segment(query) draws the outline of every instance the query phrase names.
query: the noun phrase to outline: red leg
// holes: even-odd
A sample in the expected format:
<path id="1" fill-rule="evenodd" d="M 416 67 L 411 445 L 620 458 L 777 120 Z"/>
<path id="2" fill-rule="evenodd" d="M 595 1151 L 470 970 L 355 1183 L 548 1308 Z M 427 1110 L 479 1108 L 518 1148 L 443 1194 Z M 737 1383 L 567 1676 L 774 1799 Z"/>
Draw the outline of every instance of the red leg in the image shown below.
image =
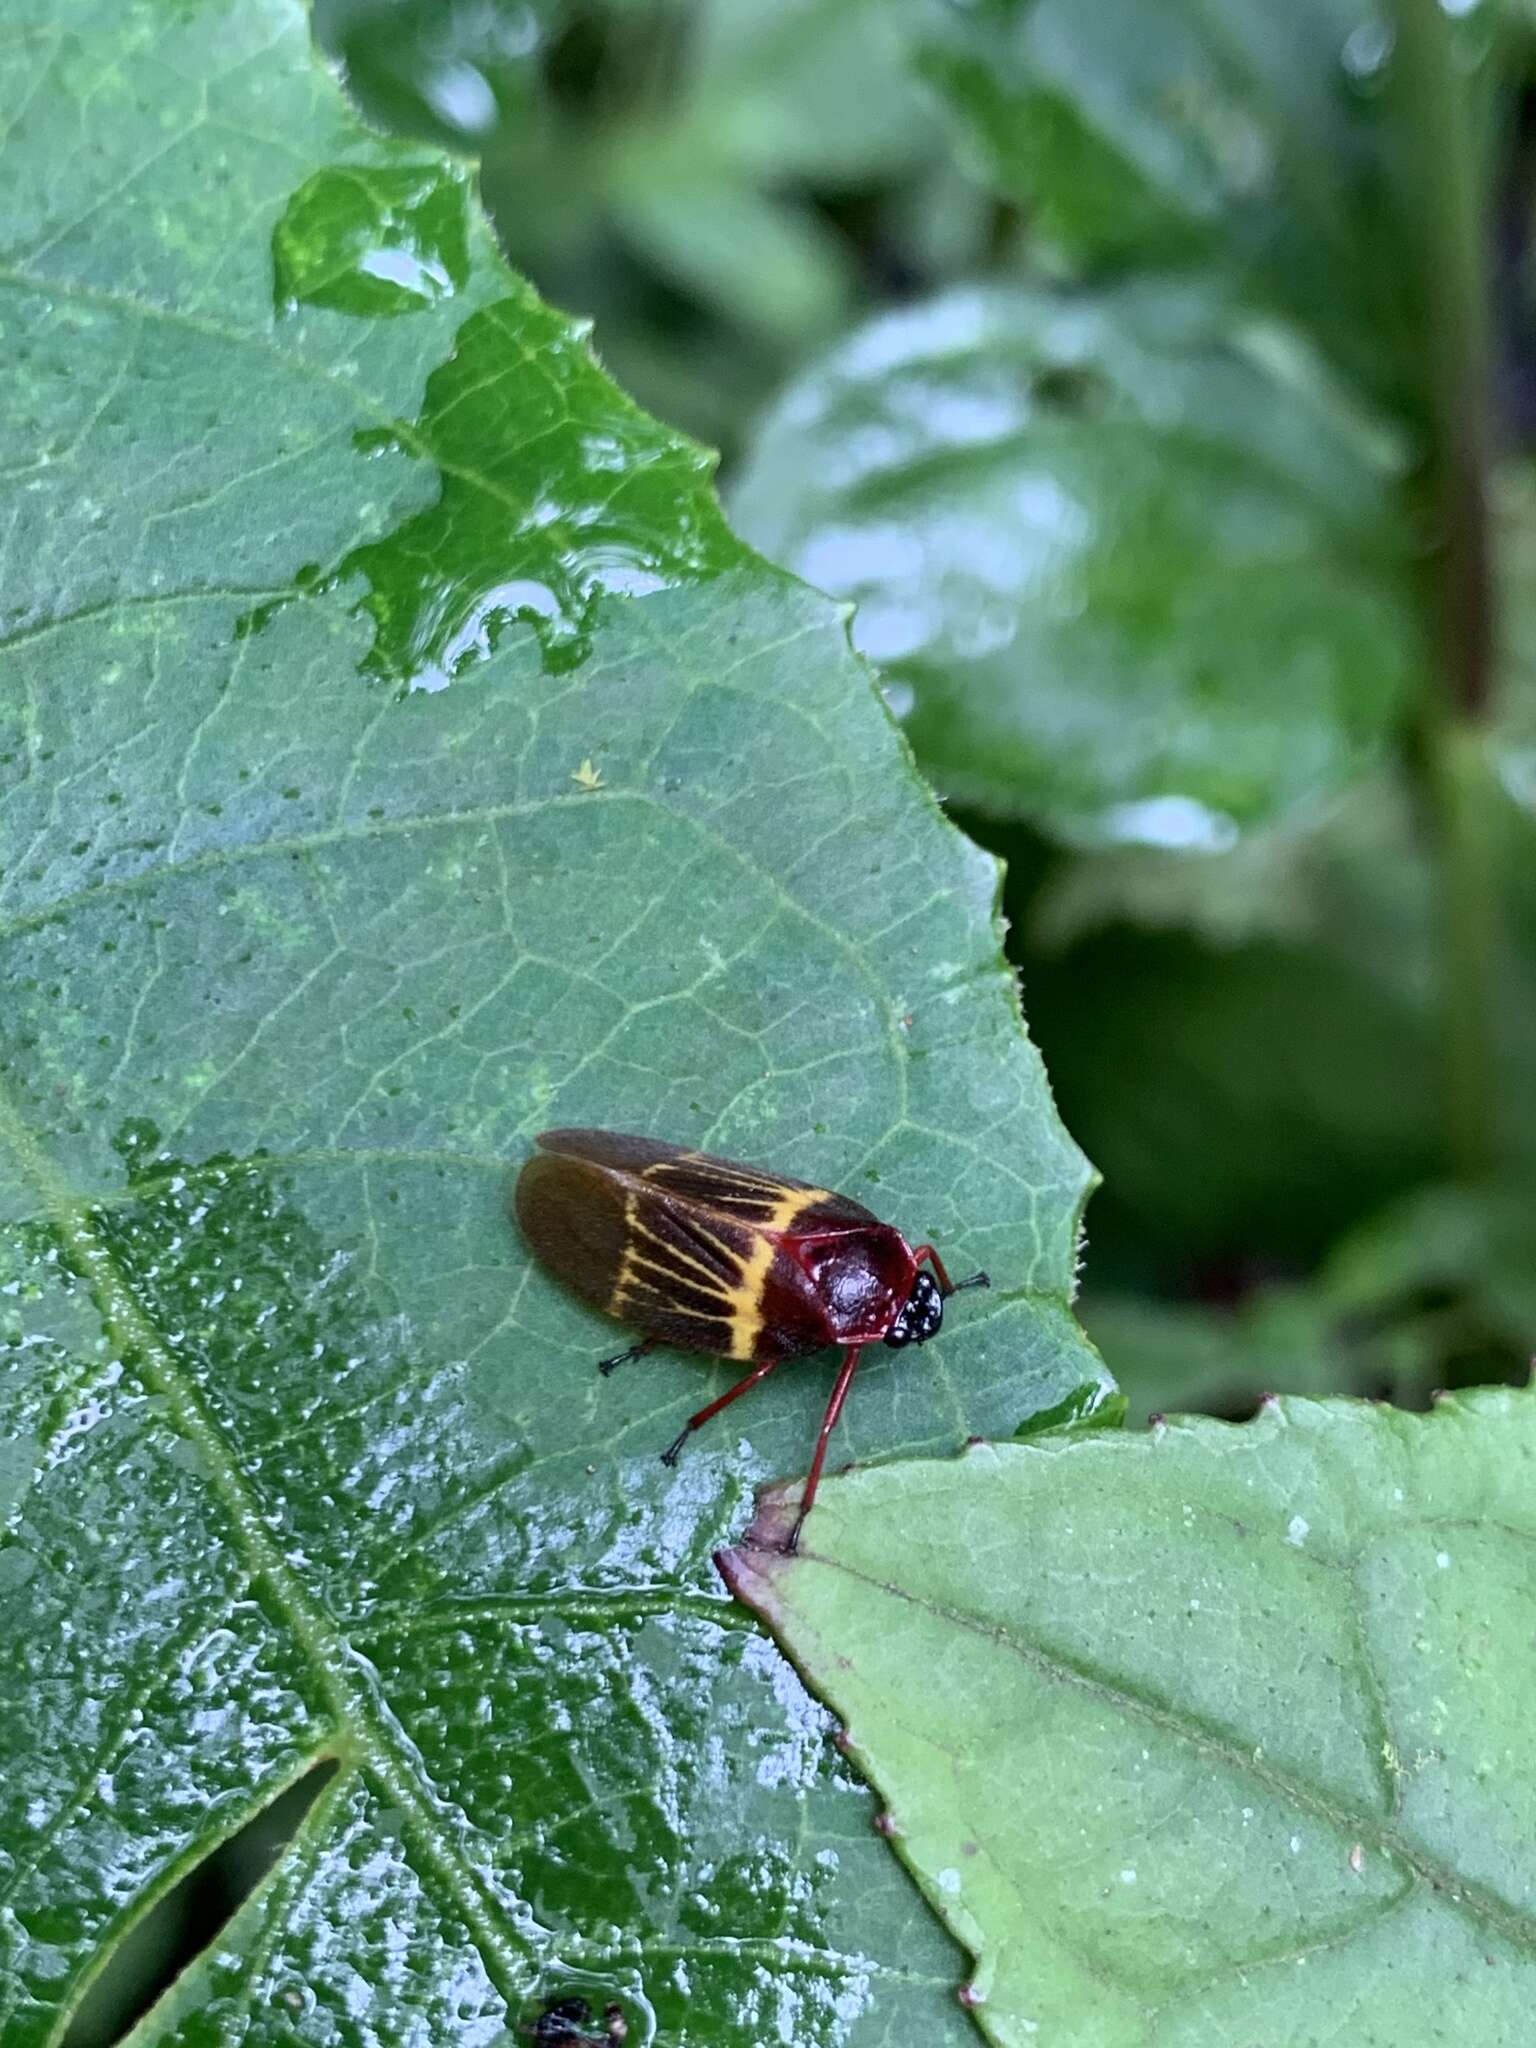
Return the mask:
<path id="1" fill-rule="evenodd" d="M 787 1555 L 797 1551 L 801 1531 L 815 1501 L 830 1436 L 839 1418 L 861 1355 L 862 1347 L 854 1346 L 847 1350 L 824 1415 L 810 1471 L 804 1488 L 797 1518 L 784 1548 Z"/>
<path id="2" fill-rule="evenodd" d="M 947 1297 L 958 1291 L 974 1287 L 988 1287 L 990 1282 L 986 1272 L 980 1272 L 959 1283 L 952 1282 L 938 1254 L 932 1245 L 924 1244 L 915 1249 L 913 1256 L 916 1264 L 920 1266 L 926 1261 L 932 1266 L 937 1276 L 942 1293 Z"/>
<path id="3" fill-rule="evenodd" d="M 680 1452 L 688 1437 L 712 1417 L 748 1391 L 776 1367 L 783 1360 L 771 1359 L 755 1366 L 753 1370 L 713 1402 L 690 1417 L 676 1439 L 662 1455 L 663 1462 L 670 1466 L 676 1464 Z"/>
<path id="4" fill-rule="evenodd" d="M 915 1248 L 913 1256 L 916 1264 L 920 1266 L 925 1262 L 931 1264 L 937 1276 L 941 1289 L 946 1296 L 954 1291 L 946 1269 L 932 1245 L 924 1244 Z"/>

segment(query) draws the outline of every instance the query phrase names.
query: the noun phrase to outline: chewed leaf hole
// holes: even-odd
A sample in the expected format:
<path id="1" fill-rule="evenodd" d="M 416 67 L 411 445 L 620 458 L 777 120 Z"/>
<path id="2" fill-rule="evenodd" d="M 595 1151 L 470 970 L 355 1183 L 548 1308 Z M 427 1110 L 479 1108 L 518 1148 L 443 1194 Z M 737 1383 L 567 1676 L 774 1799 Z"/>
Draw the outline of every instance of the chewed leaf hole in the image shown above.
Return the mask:
<path id="1" fill-rule="evenodd" d="M 88 1988 L 60 2041 L 60 2048 L 112 2048 L 197 1958 L 210 1948 L 293 1839 L 310 1808 L 339 1768 L 334 1757 L 317 1763 L 185 1875 L 141 1917 L 117 1945 Z"/>

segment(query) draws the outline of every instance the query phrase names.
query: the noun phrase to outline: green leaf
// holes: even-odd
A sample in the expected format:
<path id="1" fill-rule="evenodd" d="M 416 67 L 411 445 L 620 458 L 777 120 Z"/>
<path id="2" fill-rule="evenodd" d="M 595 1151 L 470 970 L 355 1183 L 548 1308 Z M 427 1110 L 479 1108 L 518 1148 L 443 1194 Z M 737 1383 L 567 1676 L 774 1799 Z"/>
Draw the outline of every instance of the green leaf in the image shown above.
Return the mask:
<path id="1" fill-rule="evenodd" d="M 908 265 L 925 261 L 888 213 L 892 198 L 930 187 L 949 157 L 932 97 L 915 78 L 884 0 L 620 0 L 316 0 L 316 35 L 343 60 L 365 107 L 396 129 L 482 152 L 484 196 L 507 253 L 552 298 L 600 320 L 604 358 L 620 381 L 663 412 L 731 445 L 796 360 L 845 325 L 894 246 Z M 966 200 L 945 200 L 946 221 L 978 214 L 987 202 L 973 187 Z M 864 223 L 855 234 L 842 210 L 851 204 Z"/>
<path id="2" fill-rule="evenodd" d="M 1088 1168 L 1057 1122 L 997 944 L 995 867 L 941 819 L 828 604 L 753 559 L 720 523 L 704 455 L 639 414 L 597 369 L 581 335 L 503 268 L 460 168 L 363 131 L 314 57 L 297 0 L 28 4 L 4 47 L 7 377 L 0 418 L 12 491 L 0 712 L 0 1442 L 0 1610 L 11 1680 L 0 1692 L 0 2033 L 9 2048 L 54 2040 L 94 1974 L 153 1900 L 321 1756 L 340 1766 L 270 1879 L 138 2039 L 503 2042 L 538 1999 L 570 1986 L 623 1999 L 633 2047 L 757 2042 L 776 2029 L 804 2048 L 964 2039 L 952 1951 L 870 1829 L 867 1800 L 790 1670 L 724 1594 L 709 1563 L 762 1477 L 804 1469 L 827 1378 L 818 1363 L 779 1375 L 670 1474 L 655 1454 L 727 1371 L 667 1354 L 600 1381 L 616 1332 L 533 1270 L 505 1212 L 513 1172 L 541 1126 L 585 1120 L 704 1141 L 842 1185 L 995 1276 L 927 1355 L 872 1358 L 838 1442 L 846 1456 L 946 1445 L 1100 1393 L 1104 1374 L 1067 1309 Z"/>
<path id="3" fill-rule="evenodd" d="M 1095 1205 L 1096 1274 L 1109 1238 L 1179 1259 L 1239 1256 L 1311 1262 L 1340 1229 L 1436 1168 L 1437 1150 L 1430 1114 L 1437 1074 L 1434 1037 L 1422 1003 L 1406 1003 L 1369 969 L 1317 946 L 1258 941 L 1228 950 L 1201 946 L 1179 936 L 1157 937 L 1119 931 L 1075 948 L 1057 963 L 1033 965 L 1029 978 L 1031 1008 L 1063 1112 L 1106 1172 L 1106 1191 Z"/>
<path id="4" fill-rule="evenodd" d="M 367 114 L 385 128 L 466 150 L 482 149 L 500 125 L 514 126 L 537 118 L 539 68 L 569 11 L 561 0 L 415 0 L 312 0 L 314 36 L 345 68 L 349 87 Z"/>
<path id="5" fill-rule="evenodd" d="M 346 65 L 349 83 L 379 120 L 446 142 L 475 147 L 499 120 L 509 149 L 528 144 L 518 131 L 528 120 L 579 117 L 599 128 L 640 118 L 678 145 L 686 135 L 709 154 L 728 153 L 738 170 L 754 169 L 770 184 L 792 178 L 859 185 L 925 154 L 938 124 L 931 96 L 910 76 L 906 43 L 883 0 L 761 0 L 748 10 L 729 0 L 604 0 L 579 8 L 563 0 L 316 0 L 316 36 Z"/>
<path id="6" fill-rule="evenodd" d="M 880 0 L 772 0 L 744 9 L 733 0 L 693 0 L 691 30 L 693 124 L 710 126 L 743 162 L 754 164 L 762 177 L 780 182 L 789 176 L 857 189 L 930 153 L 939 126 L 929 96 L 910 76 L 896 12 Z"/>
<path id="7" fill-rule="evenodd" d="M 896 1846 L 951 1929 L 976 1955 L 977 2020 L 996 2043 L 1092 2042 L 1096 2048 L 1228 2048 L 1234 2043 L 1350 2041 L 1364 2048 L 1460 2039 L 1507 2048 L 1526 2040 L 1536 1977 L 1532 1836 L 1536 1797 L 1526 1709 L 1535 1675 L 1530 1555 L 1536 1536 L 1536 1396 L 1488 1389 L 1421 1419 L 1374 1407 L 1283 1401 L 1243 1428 L 1194 1419 L 1143 1435 L 976 1447 L 955 1463 L 906 1463 L 840 1476 L 823 1491 L 799 1559 L 749 1545 L 730 1553 L 727 1573 L 846 1723 L 850 1747 L 882 1789 Z M 768 1543 L 785 1527 L 786 1497 L 771 1491 L 753 1533 Z"/>
<path id="8" fill-rule="evenodd" d="M 1089 1287 L 1077 1311 L 1120 1388 L 1133 1421 L 1176 1409 L 1200 1409 L 1238 1419 L 1275 1390 L 1308 1395 L 1351 1393 L 1422 1407 L 1439 1388 L 1524 1379 L 1529 1370 L 1536 1329 L 1536 1238 L 1529 1187 L 1512 1180 L 1479 1188 L 1430 1184 L 1400 1195 L 1346 1231 L 1305 1284 L 1252 1284 L 1264 1261 L 1235 1251 L 1231 1267 L 1212 1276 L 1240 1296 L 1231 1308 L 1165 1301 Z"/>
<path id="9" fill-rule="evenodd" d="M 1154 140 L 1145 121 L 1131 137 L 1117 131 L 1127 94 L 1124 79 L 1156 63 L 1162 51 L 1150 18 L 1142 14 L 1132 46 L 1088 63 L 1078 57 L 1078 45 L 1099 39 L 1094 27 L 1041 0 L 993 0 L 991 5 L 961 8 L 944 0 L 919 0 L 906 11 L 917 70 L 935 87 L 983 170 L 1003 192 L 1030 209 L 1031 226 L 1060 255 L 1089 264 L 1123 258 L 1146 262 L 1204 253 L 1215 231 L 1187 202 L 1167 158 L 1177 155 L 1179 142 L 1165 131 Z M 1113 120 L 1092 103 L 1118 86 L 1121 97 Z"/>
<path id="10" fill-rule="evenodd" d="M 1171 1411 L 1195 1408 L 1236 1416 L 1251 1412 L 1265 1396 L 1283 1388 L 1287 1393 L 1317 1395 L 1353 1391 L 1350 1354 L 1338 1331 L 1336 1306 L 1322 1289 L 1299 1286 L 1259 1289 L 1232 1310 L 1160 1301 L 1143 1296 L 1087 1292 L 1078 1307 L 1084 1325 L 1111 1370 L 1128 1406 L 1128 1420 L 1136 1425 Z"/>
<path id="11" fill-rule="evenodd" d="M 1256 1277 L 1311 1268 L 1344 1228 L 1440 1169 L 1434 946 L 1438 928 L 1433 872 L 1408 794 L 1385 777 L 1221 854 L 1134 849 L 1092 855 L 1052 854 L 1043 870 L 1037 843 L 1015 829 L 992 837 L 1010 864 L 1006 912 L 1025 939 L 1031 1027 L 1044 1052 L 1061 1112 L 1106 1176 L 1093 1210 L 1093 1282 L 1116 1289 L 1154 1286 L 1187 1293 L 1194 1261 Z M 1526 1088 L 1511 1088 L 1512 1124 L 1524 1127 Z"/>
<path id="12" fill-rule="evenodd" d="M 674 142 L 643 134 L 631 147 L 615 149 L 609 203 L 619 229 L 634 248 L 679 288 L 690 290 L 744 327 L 793 347 L 805 338 L 822 340 L 847 317 L 851 293 L 846 251 L 831 230 L 808 211 L 763 193 L 741 177 L 728 159 L 712 160 L 686 130 Z"/>
<path id="13" fill-rule="evenodd" d="M 1227 848 L 1199 850 L 1127 845 L 1057 856 L 1041 880 L 1029 904 L 1027 940 L 1043 954 L 1051 957 L 1120 924 L 1144 932 L 1184 932 L 1215 948 L 1231 948 L 1256 939 L 1298 942 L 1316 935 L 1318 849 L 1323 831 L 1370 801 L 1358 787 L 1333 806 L 1303 808 L 1268 830 L 1252 831 Z"/>
<path id="14" fill-rule="evenodd" d="M 919 0 L 910 13 L 913 55 L 1002 189 L 1024 206 L 1061 262 L 1077 271 L 1178 261 L 1227 279 L 1245 294 L 1287 314 L 1364 388 L 1393 401 L 1416 389 L 1424 330 L 1402 148 L 1390 84 L 1392 31 L 1374 0 L 1298 0 L 1280 9 L 1263 0 L 1173 0 L 1151 9 L 1141 0 L 973 0 Z M 1463 59 L 1475 69 L 1495 42 L 1484 9 L 1456 9 L 1480 18 L 1458 25 Z"/>
<path id="15" fill-rule="evenodd" d="M 1319 1261 L 1339 1233 L 1445 1170 L 1436 1112 L 1443 1083 L 1437 960 L 1444 929 L 1431 843 L 1408 792 L 1385 781 L 1358 788 L 1307 829 L 1262 835 L 1224 855 L 1189 856 L 1143 851 L 1057 859 L 1043 886 L 1031 894 L 1016 834 L 1000 843 L 1010 860 L 1009 915 L 1037 944 L 1027 963 L 1032 1028 L 1045 1053 L 1062 1113 L 1107 1178 L 1094 1210 L 1094 1279 L 1103 1283 L 1118 1240 L 1136 1245 L 1140 1285 L 1152 1245 L 1182 1256 Z M 1520 798 L 1520 675 L 1511 674 L 1509 716 L 1490 732 L 1486 797 L 1477 814 L 1503 914 L 1498 944 L 1501 1163 L 1489 1213 L 1474 1229 L 1506 1272 L 1525 1256 L 1507 1212 L 1536 1159 L 1536 824 Z M 1422 1285 L 1432 1287 L 1463 1227 L 1452 1224 L 1437 1251 L 1433 1204 L 1411 1236 L 1428 1257 Z M 1502 1307 L 1483 1326 L 1508 1338 L 1511 1318 Z"/>
<path id="16" fill-rule="evenodd" d="M 1536 1334 L 1536 1234 L 1528 1182 L 1509 1181 L 1476 1188 L 1431 1184 L 1414 1190 L 1358 1225 L 1331 1253 L 1323 1280 L 1336 1314 L 1360 1320 L 1406 1318 L 1415 1305 L 1444 1317 L 1446 1303 L 1454 1304 L 1461 1337 L 1470 1351 L 1473 1339 L 1503 1344 L 1520 1363 L 1529 1363 Z"/>
<path id="17" fill-rule="evenodd" d="M 1359 773 L 1400 711 L 1415 659 L 1389 464 L 1292 359 L 1265 362 L 1227 338 L 1228 327 L 1206 297 L 1171 287 L 1098 296 L 1022 287 L 962 290 L 872 322 L 804 375 L 764 426 L 734 502 L 744 533 L 815 584 L 859 601 L 854 639 L 894 681 L 920 761 L 944 791 L 997 813 L 1029 816 L 1075 841 L 1217 846 Z"/>

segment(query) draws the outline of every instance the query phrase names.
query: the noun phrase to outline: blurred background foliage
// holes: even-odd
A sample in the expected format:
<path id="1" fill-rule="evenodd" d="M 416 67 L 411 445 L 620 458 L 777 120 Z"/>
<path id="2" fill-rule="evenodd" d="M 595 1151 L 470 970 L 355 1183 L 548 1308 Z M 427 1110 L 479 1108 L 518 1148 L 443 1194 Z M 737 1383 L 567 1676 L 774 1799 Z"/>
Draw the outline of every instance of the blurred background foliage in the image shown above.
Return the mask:
<path id="1" fill-rule="evenodd" d="M 317 0 L 316 31 L 375 120 L 479 156 L 486 201 L 512 261 L 558 304 L 591 317 L 604 361 L 648 407 L 722 451 L 722 486 L 739 528 L 769 555 L 860 606 L 853 626 L 933 783 L 968 830 L 1007 858 L 1009 943 L 1066 1122 L 1106 1177 L 1090 1211 L 1082 1314 L 1139 1414 L 1176 1404 L 1244 1414 L 1262 1391 L 1339 1389 L 1421 1403 L 1437 1387 L 1524 1374 L 1536 1339 L 1536 611 L 1529 596 L 1536 521 L 1526 448 L 1536 423 L 1535 120 L 1532 14 L 1519 0 L 1093 0 Z"/>

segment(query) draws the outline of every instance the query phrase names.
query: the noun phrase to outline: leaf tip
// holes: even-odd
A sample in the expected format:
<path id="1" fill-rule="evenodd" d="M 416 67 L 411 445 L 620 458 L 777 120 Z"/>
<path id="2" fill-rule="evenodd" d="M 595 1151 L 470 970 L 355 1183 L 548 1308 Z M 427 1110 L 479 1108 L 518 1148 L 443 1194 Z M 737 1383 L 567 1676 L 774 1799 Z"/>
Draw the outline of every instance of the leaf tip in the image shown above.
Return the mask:
<path id="1" fill-rule="evenodd" d="M 960 1986 L 957 1992 L 958 2003 L 968 2011 L 974 2010 L 986 2002 L 985 1994 L 974 1982 L 966 1982 Z"/>
<path id="2" fill-rule="evenodd" d="M 714 1552 L 715 1566 L 734 1597 L 771 1621 L 779 1606 L 774 1590 L 775 1580 L 785 1566 L 794 1564 L 795 1557 L 785 1547 L 796 1520 L 797 1503 L 780 1488 L 769 1488 L 759 1495 L 756 1514 L 738 1543 Z"/>
<path id="3" fill-rule="evenodd" d="M 723 1581 L 734 1596 L 751 1604 L 745 1589 L 749 1583 L 755 1581 L 757 1573 L 757 1554 L 744 1542 L 741 1546 L 722 1547 L 713 1553 L 713 1561 Z"/>

